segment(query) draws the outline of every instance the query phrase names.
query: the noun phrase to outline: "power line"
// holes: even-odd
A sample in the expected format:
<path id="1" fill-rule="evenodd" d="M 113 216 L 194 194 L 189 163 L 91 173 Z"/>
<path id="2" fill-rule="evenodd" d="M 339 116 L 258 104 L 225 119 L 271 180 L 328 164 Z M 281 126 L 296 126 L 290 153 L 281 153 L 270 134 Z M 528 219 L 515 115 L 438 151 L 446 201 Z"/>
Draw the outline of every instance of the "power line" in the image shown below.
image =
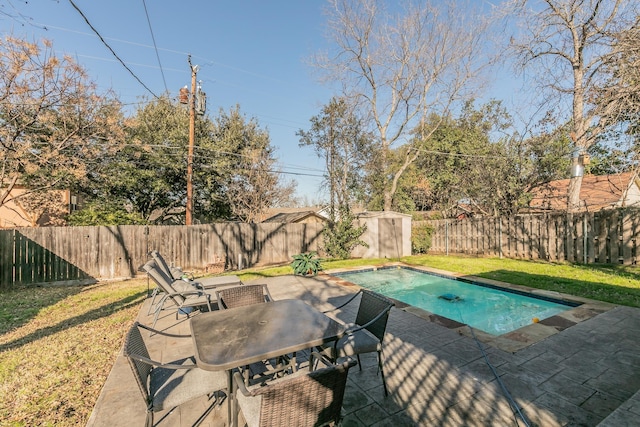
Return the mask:
<path id="1" fill-rule="evenodd" d="M 69 0 L 70 4 L 75 8 L 92 30 L 98 36 L 101 41 L 110 51 L 114 56 L 129 73 L 150 93 L 156 98 L 159 98 L 152 90 L 143 83 L 140 79 L 124 62 L 116 53 L 105 40 L 84 14 L 73 1 L 74 0 Z"/>
<path id="2" fill-rule="evenodd" d="M 292 83 L 287 81 L 286 81 L 250 70 L 243 68 L 212 60 L 203 56 L 191 54 L 193 59 L 200 59 L 203 61 L 202 68 L 213 66 L 220 68 L 224 68 L 252 76 L 271 81 L 288 85 Z M 59 26 L 58 26 L 41 23 L 33 23 L 30 25 L 49 30 L 52 29 L 84 35 L 90 35 L 92 34 Z M 122 43 L 145 48 L 153 48 L 155 47 L 144 43 L 135 42 L 128 40 L 111 37 L 106 37 L 103 39 L 121 43 Z M 183 55 L 189 54 L 188 52 L 165 48 L 157 47 L 157 50 L 174 54 Z"/>
<path id="3" fill-rule="evenodd" d="M 154 48 L 160 69 L 165 89 L 167 93 L 169 92 L 164 73 L 160 59 L 156 42 L 154 34 L 152 28 L 145 0 L 142 0 L 146 16 L 147 21 L 151 35 L 153 43 Z"/>

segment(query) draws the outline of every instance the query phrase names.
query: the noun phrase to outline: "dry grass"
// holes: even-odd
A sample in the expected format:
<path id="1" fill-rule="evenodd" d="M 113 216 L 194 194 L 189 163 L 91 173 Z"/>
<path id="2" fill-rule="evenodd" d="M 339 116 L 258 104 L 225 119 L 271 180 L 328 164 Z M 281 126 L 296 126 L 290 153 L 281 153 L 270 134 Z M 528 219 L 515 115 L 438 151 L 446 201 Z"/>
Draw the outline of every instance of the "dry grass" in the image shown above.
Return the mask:
<path id="1" fill-rule="evenodd" d="M 147 292 L 146 279 L 81 287 L 47 287 L 23 288 L 1 293 L 0 304 L 0 426 L 70 426 L 85 425 L 102 387 L 121 348 L 123 337 L 137 315 Z"/>

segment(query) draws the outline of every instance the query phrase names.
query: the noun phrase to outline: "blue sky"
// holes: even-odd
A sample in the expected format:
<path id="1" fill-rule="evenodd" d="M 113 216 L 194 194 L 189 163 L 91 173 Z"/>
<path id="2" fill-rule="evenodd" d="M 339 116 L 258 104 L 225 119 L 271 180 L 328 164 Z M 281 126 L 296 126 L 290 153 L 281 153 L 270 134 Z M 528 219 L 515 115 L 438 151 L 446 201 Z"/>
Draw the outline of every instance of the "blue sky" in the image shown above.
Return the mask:
<path id="1" fill-rule="evenodd" d="M 191 53 L 192 64 L 199 66 L 198 79 L 207 95 L 207 113 L 215 116 L 220 108 L 227 110 L 239 103 L 243 114 L 257 119 L 261 127 L 268 130 L 281 167 L 287 178 L 298 181 L 298 194 L 311 202 L 321 200 L 325 195 L 320 187 L 323 164 L 310 148 L 299 148 L 296 130 L 309 128 L 309 121 L 332 96 L 330 89 L 317 83 L 305 60 L 324 46 L 324 1 L 246 0 L 223 1 L 115 0 L 106 1 L 73 0 L 78 7 L 116 53 L 148 88 L 157 95 L 166 92 L 165 85 L 174 97 L 180 88 L 191 83 L 188 57 Z M 90 76 L 101 89 L 113 88 L 125 105 L 140 102 L 142 96 L 153 97 L 114 57 L 68 0 L 36 0 L 27 2 L 12 0 L 1 5 L 0 26 L 3 35 L 23 36 L 33 41 L 44 37 L 51 40 L 57 53 L 71 55 L 88 70 Z M 158 50 L 158 57 L 154 48 L 153 37 Z"/>
<path id="2" fill-rule="evenodd" d="M 190 85 L 190 71 L 187 59 L 190 53 L 194 65 L 199 65 L 198 79 L 207 95 L 207 113 L 214 117 L 220 108 L 228 110 L 238 104 L 244 114 L 257 119 L 261 127 L 268 130 L 285 178 L 297 180 L 299 196 L 310 203 L 329 198 L 321 186 L 323 162 L 315 156 L 312 148 L 299 148 L 296 133 L 298 129 L 308 129 L 310 117 L 317 115 L 333 94 L 331 89 L 317 82 L 310 67 L 305 62 L 311 55 L 326 47 L 324 14 L 325 0 L 235 0 L 231 1 L 157 0 L 72 0 L 110 46 L 144 84 L 157 96 L 168 91 L 175 97 L 182 86 Z M 3 35 L 23 36 L 33 41 L 44 37 L 52 40 L 56 53 L 72 55 L 88 72 L 101 89 L 112 88 L 130 109 L 144 97 L 150 98 L 154 96 L 124 68 L 95 34 L 69 0 L 7 0 L 0 3 L 0 28 Z M 513 96 L 512 85 L 500 78 L 497 89 L 509 98 Z"/>

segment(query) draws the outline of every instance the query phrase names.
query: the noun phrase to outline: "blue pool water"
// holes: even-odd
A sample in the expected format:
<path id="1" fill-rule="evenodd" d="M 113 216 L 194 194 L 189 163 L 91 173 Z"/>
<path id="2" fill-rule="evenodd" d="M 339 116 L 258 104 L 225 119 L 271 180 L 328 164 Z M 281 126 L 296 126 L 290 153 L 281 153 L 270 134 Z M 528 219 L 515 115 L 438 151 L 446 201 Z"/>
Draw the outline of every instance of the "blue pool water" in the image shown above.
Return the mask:
<path id="1" fill-rule="evenodd" d="M 465 324 L 493 335 L 501 335 L 532 323 L 536 319 L 542 320 L 572 308 L 573 306 L 553 301 L 549 301 L 467 282 L 443 277 L 407 268 L 385 268 L 375 270 L 341 273 L 334 275 L 363 287 L 430 312 Z"/>

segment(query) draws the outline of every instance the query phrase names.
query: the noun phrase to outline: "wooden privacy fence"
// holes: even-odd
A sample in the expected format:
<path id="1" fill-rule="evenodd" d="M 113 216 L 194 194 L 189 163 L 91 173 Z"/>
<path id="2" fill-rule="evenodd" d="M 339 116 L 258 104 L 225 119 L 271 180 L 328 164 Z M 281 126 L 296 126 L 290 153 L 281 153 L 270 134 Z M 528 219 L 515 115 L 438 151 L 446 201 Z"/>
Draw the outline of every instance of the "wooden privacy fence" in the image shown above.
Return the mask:
<path id="1" fill-rule="evenodd" d="M 167 260 L 188 270 L 202 270 L 221 258 L 225 260 L 227 269 L 240 269 L 254 266 L 289 262 L 294 254 L 319 249 L 320 235 L 324 224 L 293 224 L 271 223 L 250 224 L 240 223 L 220 223 L 216 224 L 189 226 L 127 226 L 23 228 L 0 231 L 0 288 L 7 288 L 14 284 L 26 284 L 52 282 L 92 283 L 99 279 L 129 278 L 138 274 L 138 268 L 149 259 L 148 254 L 151 250 L 158 250 Z"/>
<path id="2" fill-rule="evenodd" d="M 640 209 L 622 208 L 591 213 L 569 213 L 518 215 L 511 217 L 479 218 L 460 220 L 448 220 L 426 221 L 434 227 L 430 253 L 467 254 L 525 259 L 536 259 L 587 263 L 637 264 L 637 240 L 640 236 Z"/>

